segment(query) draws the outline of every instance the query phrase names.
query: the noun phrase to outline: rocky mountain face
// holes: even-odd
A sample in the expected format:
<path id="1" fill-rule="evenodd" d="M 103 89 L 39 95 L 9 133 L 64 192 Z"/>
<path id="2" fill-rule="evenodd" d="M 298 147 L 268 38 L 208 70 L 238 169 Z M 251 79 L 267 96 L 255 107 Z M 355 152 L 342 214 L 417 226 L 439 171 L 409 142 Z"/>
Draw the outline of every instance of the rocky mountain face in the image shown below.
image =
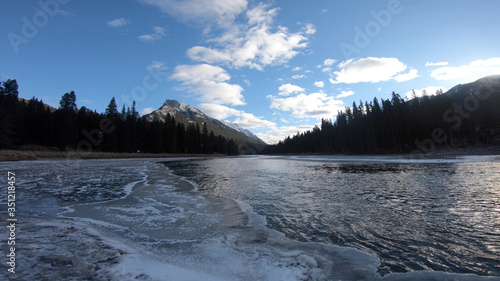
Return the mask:
<path id="1" fill-rule="evenodd" d="M 220 135 L 233 140 L 239 145 L 240 153 L 245 154 L 253 153 L 261 150 L 265 145 L 267 144 L 249 131 L 235 124 L 220 121 L 211 117 L 210 117 L 194 107 L 176 100 L 166 100 L 164 104 L 157 110 L 149 114 L 145 115 L 145 118 L 150 121 L 156 120 L 163 121 L 166 119 L 167 114 L 175 118 L 176 122 L 180 122 L 186 125 L 192 123 L 197 123 L 202 128 L 203 124 L 206 123 L 208 131 L 212 131 L 216 135 Z"/>

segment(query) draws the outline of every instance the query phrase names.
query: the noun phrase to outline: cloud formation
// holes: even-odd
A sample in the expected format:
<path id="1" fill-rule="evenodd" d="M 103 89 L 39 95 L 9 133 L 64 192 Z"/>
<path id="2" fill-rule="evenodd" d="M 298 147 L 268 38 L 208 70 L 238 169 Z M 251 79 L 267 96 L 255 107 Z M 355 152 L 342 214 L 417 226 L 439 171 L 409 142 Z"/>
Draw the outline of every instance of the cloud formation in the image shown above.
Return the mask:
<path id="1" fill-rule="evenodd" d="M 302 133 L 313 129 L 313 125 L 300 125 L 298 126 L 285 126 L 277 127 L 268 131 L 265 133 L 256 133 L 257 136 L 268 144 L 275 144 L 284 139 L 288 136 L 290 136 L 294 135 L 298 133 Z"/>
<path id="2" fill-rule="evenodd" d="M 148 108 L 144 108 L 141 112 L 141 114 L 140 112 L 141 116 L 147 115 L 148 114 L 154 111 L 155 109 L 151 107 L 146 107 Z"/>
<path id="3" fill-rule="evenodd" d="M 316 27 L 313 24 L 309 23 L 307 24 L 306 24 L 304 28 L 305 30 L 305 34 L 310 35 L 315 34 L 317 30 L 316 31 Z"/>
<path id="4" fill-rule="evenodd" d="M 273 64 L 281 64 L 286 62 L 298 54 L 297 49 L 307 47 L 307 38 L 302 32 L 294 33 L 290 33 L 287 28 L 281 26 L 275 27 L 272 26 L 274 17 L 277 15 L 278 8 L 270 9 L 268 5 L 260 4 L 254 8 L 247 11 L 246 15 L 248 22 L 246 25 L 234 25 L 218 37 L 211 39 L 207 42 L 213 45 L 209 47 L 201 46 L 197 46 L 190 48 L 187 52 L 188 57 L 192 60 L 212 64 L 223 64 L 235 68 L 247 67 L 262 70 L 265 66 Z"/>
<path id="5" fill-rule="evenodd" d="M 395 80 L 398 82 L 402 82 L 412 80 L 418 77 L 418 70 L 414 69 L 410 69 L 410 71 L 409 72 L 404 74 L 400 74 L 394 77 L 394 81 Z"/>
<path id="6" fill-rule="evenodd" d="M 111 21 L 108 21 L 108 26 L 115 27 L 120 27 L 128 24 L 129 22 L 129 21 L 123 18 L 119 18 Z"/>
<path id="7" fill-rule="evenodd" d="M 458 79 L 468 81 L 474 81 L 483 77 L 491 75 L 500 74 L 500 57 L 496 57 L 483 60 L 477 60 L 473 61 L 469 64 L 456 67 L 449 67 L 451 66 L 441 67 L 436 69 L 431 72 L 431 76 L 437 80 L 451 80 Z"/>
<path id="8" fill-rule="evenodd" d="M 159 61 L 152 61 L 147 67 L 148 69 L 155 70 L 165 70 L 169 68 L 166 65 L 165 67 L 165 63 L 160 61 Z"/>
<path id="9" fill-rule="evenodd" d="M 311 117 L 319 119 L 322 118 L 331 118 L 335 116 L 339 110 L 343 109 L 343 102 L 322 92 L 306 94 L 303 93 L 289 98 L 277 98 L 273 96 L 268 96 L 271 100 L 270 108 L 273 108 L 284 111 L 290 111 L 295 116 L 299 118 L 306 118 Z"/>
<path id="10" fill-rule="evenodd" d="M 323 64 L 323 66 L 331 66 L 337 61 L 334 59 L 329 58 L 325 60 Z"/>
<path id="11" fill-rule="evenodd" d="M 283 96 L 288 96 L 292 94 L 304 92 L 305 90 L 305 89 L 299 86 L 290 84 L 284 84 L 279 87 L 279 91 L 278 95 Z"/>
<path id="12" fill-rule="evenodd" d="M 368 57 L 356 60 L 354 59 L 350 59 L 339 64 L 340 71 L 334 71 L 330 80 L 331 84 L 344 83 L 352 84 L 351 83 L 369 82 L 374 83 L 384 81 L 395 80 L 399 82 L 407 81 L 418 77 L 417 70 L 412 69 L 407 73 L 400 73 L 407 69 L 407 66 L 396 58 L 387 58 Z"/>
<path id="13" fill-rule="evenodd" d="M 324 82 L 322 81 L 316 81 L 314 82 L 314 86 L 315 86 L 319 88 L 323 88 L 324 86 Z"/>
<path id="14" fill-rule="evenodd" d="M 354 91 L 350 90 L 348 91 L 341 91 L 341 94 L 337 95 L 336 98 L 343 98 L 354 95 Z"/>
<path id="15" fill-rule="evenodd" d="M 246 0 L 139 0 L 140 2 L 160 8 L 165 13 L 182 21 L 196 21 L 203 24 L 215 22 L 215 23 L 226 26 L 232 24 L 238 15 L 247 9 L 248 4 Z"/>
<path id="16" fill-rule="evenodd" d="M 176 67 L 173 74 L 170 78 L 181 82 L 183 89 L 190 93 L 197 95 L 200 101 L 217 104 L 241 105 L 245 104 L 243 95 L 240 93 L 244 90 L 242 87 L 236 84 L 230 84 L 226 82 L 232 77 L 223 69 L 219 67 L 206 64 L 199 64 L 197 65 L 181 65 Z"/>
<path id="17" fill-rule="evenodd" d="M 139 36 L 139 39 L 142 41 L 148 42 L 152 42 L 157 40 L 160 39 L 165 36 L 165 29 L 161 27 L 157 26 L 156 26 L 152 29 L 154 29 L 154 33 L 152 34 L 147 34 Z"/>
<path id="18" fill-rule="evenodd" d="M 236 117 L 232 122 L 237 124 L 243 128 L 247 129 L 264 128 L 276 128 L 276 123 L 261 119 L 249 113 L 222 105 L 219 104 L 203 103 L 199 105 L 198 104 L 198 108 L 208 115 L 216 119 L 222 120 L 226 119 L 230 117 Z"/>
<path id="19" fill-rule="evenodd" d="M 449 64 L 448 62 L 435 62 L 437 63 L 431 62 L 426 62 L 425 66 L 427 67 L 434 66 L 445 66 Z"/>

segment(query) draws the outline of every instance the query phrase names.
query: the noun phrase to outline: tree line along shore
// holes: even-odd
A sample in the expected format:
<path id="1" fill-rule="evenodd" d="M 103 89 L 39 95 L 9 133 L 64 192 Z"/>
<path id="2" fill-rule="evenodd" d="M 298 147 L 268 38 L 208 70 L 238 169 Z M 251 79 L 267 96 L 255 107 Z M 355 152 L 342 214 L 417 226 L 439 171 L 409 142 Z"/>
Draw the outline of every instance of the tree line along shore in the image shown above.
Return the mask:
<path id="1" fill-rule="evenodd" d="M 64 158 L 68 155 L 81 155 L 78 157 L 108 157 L 112 152 L 115 157 L 137 157 L 145 157 L 151 154 L 160 155 L 212 154 L 238 155 L 238 144 L 232 139 L 228 139 L 207 129 L 206 125 L 192 124 L 185 125 L 168 115 L 165 121 L 149 121 L 139 115 L 135 107 L 135 102 L 129 107 L 118 110 L 115 98 L 112 98 L 104 113 L 99 113 L 84 107 L 77 108 L 75 91 L 65 93 L 60 100 L 60 106 L 56 109 L 45 104 L 40 100 L 34 97 L 29 100 L 19 98 L 18 85 L 16 80 L 8 80 L 0 83 L 0 150 L 19 150 L 25 147 L 35 147 L 42 148 L 35 152 L 2 152 L 5 158 L 13 157 L 18 159 L 44 157 Z"/>

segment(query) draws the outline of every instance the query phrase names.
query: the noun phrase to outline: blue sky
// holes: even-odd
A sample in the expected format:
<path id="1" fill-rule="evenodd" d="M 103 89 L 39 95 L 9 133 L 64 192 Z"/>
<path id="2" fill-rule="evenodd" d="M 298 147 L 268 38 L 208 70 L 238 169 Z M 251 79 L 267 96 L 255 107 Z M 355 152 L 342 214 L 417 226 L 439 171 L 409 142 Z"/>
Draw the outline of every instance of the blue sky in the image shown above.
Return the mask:
<path id="1" fill-rule="evenodd" d="M 283 0 L 267 1 L 237 0 L 106 0 L 98 1 L 56 0 L 22 1 L 7 0 L 1 2 L 0 80 L 18 79 L 21 97 L 30 98 L 34 96 L 55 107 L 64 93 L 75 90 L 78 104 L 103 113 L 111 98 L 115 97 L 119 106 L 130 106 L 135 99 L 139 111 L 145 113 L 160 107 L 166 99 L 175 99 L 194 106 L 215 118 L 237 123 L 253 132 L 270 144 L 299 131 L 309 130 L 323 118 L 334 118 L 338 111 L 356 102 L 390 98 L 392 90 L 404 97 L 414 88 L 419 95 L 425 88 L 430 95 L 440 88 L 446 90 L 457 84 L 471 82 L 483 76 L 500 73 L 500 26 L 497 21 L 500 1 L 420 1 L 412 0 L 357 1 Z"/>

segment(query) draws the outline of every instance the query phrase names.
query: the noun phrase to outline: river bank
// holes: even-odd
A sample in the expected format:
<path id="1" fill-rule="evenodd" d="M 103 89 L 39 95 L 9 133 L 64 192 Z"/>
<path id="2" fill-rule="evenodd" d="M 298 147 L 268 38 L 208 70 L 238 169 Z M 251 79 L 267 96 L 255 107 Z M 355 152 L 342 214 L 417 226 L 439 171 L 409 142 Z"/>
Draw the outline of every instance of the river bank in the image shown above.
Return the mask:
<path id="1" fill-rule="evenodd" d="M 163 158 L 186 157 L 223 157 L 227 155 L 219 154 L 169 154 L 161 153 L 163 154 L 149 153 L 123 153 L 101 152 L 91 152 L 61 151 L 39 150 L 0 150 L 0 162 L 5 161 L 22 161 L 39 160 L 62 159 L 70 160 L 89 159 L 114 159 L 137 158 Z"/>

